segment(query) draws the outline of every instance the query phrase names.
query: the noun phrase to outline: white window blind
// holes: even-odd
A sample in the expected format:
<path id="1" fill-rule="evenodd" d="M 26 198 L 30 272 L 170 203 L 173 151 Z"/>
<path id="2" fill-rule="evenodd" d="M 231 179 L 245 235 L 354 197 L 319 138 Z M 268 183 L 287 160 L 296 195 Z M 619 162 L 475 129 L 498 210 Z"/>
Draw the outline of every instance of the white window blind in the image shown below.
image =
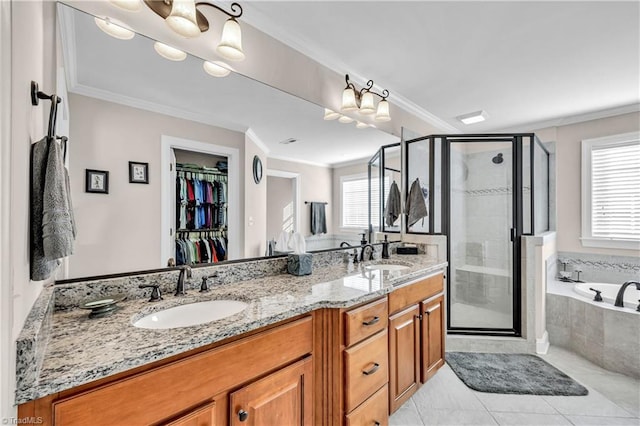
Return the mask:
<path id="1" fill-rule="evenodd" d="M 343 178 L 341 187 L 342 217 L 342 227 L 351 227 L 364 229 L 368 229 L 368 214 L 369 192 L 368 179 L 365 177 L 352 177 Z M 372 216 L 371 220 L 374 227 L 378 226 L 380 222 L 379 215 L 380 211 L 379 194 L 379 189 L 378 185 L 373 185 L 372 190 L 372 201 L 371 210 Z M 387 176 L 385 179 L 385 193 L 388 193 L 390 184 Z"/>
<path id="2" fill-rule="evenodd" d="M 633 239 L 640 240 L 640 143 L 615 146 L 595 147 L 592 151 L 592 176 L 591 180 L 592 192 L 592 204 L 591 208 L 592 226 L 592 237 L 620 239 Z"/>
<path id="3" fill-rule="evenodd" d="M 640 131 L 628 134 L 619 135 L 583 141 L 582 184 L 582 245 L 593 247 L 626 248 L 635 249 L 640 248 Z"/>

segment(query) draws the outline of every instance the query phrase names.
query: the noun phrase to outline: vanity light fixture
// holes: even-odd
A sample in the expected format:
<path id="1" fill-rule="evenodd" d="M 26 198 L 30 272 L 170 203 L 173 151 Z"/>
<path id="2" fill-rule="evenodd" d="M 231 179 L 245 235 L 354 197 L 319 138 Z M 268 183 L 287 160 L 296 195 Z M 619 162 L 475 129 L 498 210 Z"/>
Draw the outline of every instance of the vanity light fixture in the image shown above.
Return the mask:
<path id="1" fill-rule="evenodd" d="M 324 115 L 323 119 L 327 121 L 332 120 L 338 119 L 340 116 L 340 114 L 330 109 L 326 108 L 324 110 Z"/>
<path id="2" fill-rule="evenodd" d="M 141 0 L 110 0 L 111 3 L 116 6 L 122 9 L 133 12 L 137 12 L 137 11 L 141 10 L 142 5 Z"/>
<path id="3" fill-rule="evenodd" d="M 341 123 L 346 124 L 351 123 L 355 120 L 347 116 L 343 115 L 341 115 L 338 120 Z"/>
<path id="4" fill-rule="evenodd" d="M 216 49 L 217 53 L 229 61 L 240 61 L 244 59 L 245 55 L 242 48 L 242 37 L 240 25 L 236 19 L 242 16 L 243 10 L 241 5 L 235 2 L 231 3 L 230 12 L 208 1 L 180 0 L 144 0 L 145 4 L 154 12 L 163 18 L 167 24 L 174 32 L 187 38 L 195 37 L 209 29 L 209 23 L 205 16 L 197 8 L 204 6 L 211 7 L 229 16 L 223 27 L 221 39 Z"/>
<path id="5" fill-rule="evenodd" d="M 135 36 L 134 32 L 123 27 L 113 22 L 109 17 L 101 18 L 95 17 L 94 19 L 96 24 L 102 31 L 111 36 L 115 38 L 123 40 L 127 40 L 131 39 Z"/>
<path id="6" fill-rule="evenodd" d="M 222 62 L 218 61 L 204 61 L 203 66 L 204 70 L 210 75 L 216 77 L 224 77 L 230 74 L 231 70 L 229 69 L 230 67 Z"/>
<path id="7" fill-rule="evenodd" d="M 485 121 L 488 116 L 488 115 L 485 111 L 481 110 L 482 111 L 471 112 L 473 113 L 466 114 L 459 116 L 456 117 L 458 120 L 467 125 Z"/>
<path id="8" fill-rule="evenodd" d="M 364 88 L 357 90 L 354 84 L 349 79 L 349 74 L 345 75 L 346 85 L 342 95 L 342 99 L 341 112 L 358 110 L 362 114 L 368 115 L 375 113 L 375 121 L 390 121 L 391 119 L 389 112 L 389 102 L 386 100 L 389 95 L 389 91 L 385 89 L 382 93 L 378 93 L 372 90 L 374 84 L 373 80 L 369 80 Z M 373 94 L 381 98 L 376 109 Z"/>
<path id="9" fill-rule="evenodd" d="M 369 124 L 358 121 L 357 120 L 356 127 L 356 128 L 361 129 L 367 128 L 371 126 Z"/>
<path id="10" fill-rule="evenodd" d="M 186 53 L 180 50 L 160 42 L 154 42 L 154 48 L 158 54 L 166 59 L 173 61 L 182 61 L 187 57 Z"/>

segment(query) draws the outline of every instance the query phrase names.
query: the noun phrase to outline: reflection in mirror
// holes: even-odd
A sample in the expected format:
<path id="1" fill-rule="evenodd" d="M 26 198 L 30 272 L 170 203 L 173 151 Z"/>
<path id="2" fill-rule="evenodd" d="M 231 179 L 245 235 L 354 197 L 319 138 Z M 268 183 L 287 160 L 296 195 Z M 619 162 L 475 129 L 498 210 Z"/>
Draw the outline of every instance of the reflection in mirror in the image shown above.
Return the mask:
<path id="1" fill-rule="evenodd" d="M 383 205 L 383 209 L 382 232 L 390 232 L 399 233 L 401 224 L 401 214 L 402 210 L 400 189 L 401 185 L 401 149 L 400 144 L 394 144 L 382 148 L 382 155 L 384 190 L 382 199 Z"/>
<path id="2" fill-rule="evenodd" d="M 269 180 L 264 178 L 258 184 L 253 181 L 252 164 L 255 155 L 261 159 L 266 177 L 278 172 L 297 176 L 296 198 L 281 207 L 282 230 L 294 229 L 310 240 L 307 249 L 336 247 L 343 238 L 339 214 L 340 193 L 335 180 L 354 169 L 366 173 L 366 159 L 381 146 L 397 142 L 397 138 L 372 128 L 358 129 L 354 125 L 322 120 L 324 108 L 233 72 L 225 77 L 215 77 L 205 70 L 202 59 L 188 55 L 181 61 L 169 60 L 158 54 L 153 41 L 137 33 L 131 40 L 116 39 L 99 30 L 92 16 L 61 4 L 58 11 L 65 78 L 68 94 L 69 162 L 72 196 L 78 231 L 74 256 L 69 257 L 67 279 L 166 267 L 170 258 L 176 260 L 176 236 L 200 243 L 204 239 L 222 239 L 225 259 L 253 258 L 267 253 L 267 241 L 278 237 L 268 223 Z M 87 193 L 83 190 L 85 169 L 110 171 L 110 194 Z M 310 209 L 303 201 L 326 201 L 327 234 L 310 237 Z M 148 183 L 129 182 L 129 162 L 148 163 Z M 200 182 L 199 189 L 177 186 L 180 173 Z M 215 246 L 199 247 L 208 254 L 199 261 L 212 261 Z M 200 170 L 177 170 L 177 163 L 190 165 Z M 216 182 L 226 182 L 226 188 L 216 188 Z M 349 167 L 336 167 L 342 162 L 351 162 Z M 180 197 L 186 188 L 186 200 Z"/>

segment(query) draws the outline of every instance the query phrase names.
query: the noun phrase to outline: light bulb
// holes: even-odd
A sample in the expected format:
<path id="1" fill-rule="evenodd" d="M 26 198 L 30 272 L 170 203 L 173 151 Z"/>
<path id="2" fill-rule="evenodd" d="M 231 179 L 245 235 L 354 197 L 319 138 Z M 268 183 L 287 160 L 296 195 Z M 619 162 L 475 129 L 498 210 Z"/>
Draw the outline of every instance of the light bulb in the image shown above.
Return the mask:
<path id="1" fill-rule="evenodd" d="M 325 108 L 324 111 L 324 120 L 334 120 L 338 118 L 339 118 L 340 114 L 330 109 Z"/>
<path id="2" fill-rule="evenodd" d="M 341 115 L 338 120 L 341 123 L 347 124 L 352 122 L 355 121 L 351 118 L 347 116 Z"/>
<path id="3" fill-rule="evenodd" d="M 383 100 L 379 102 L 375 118 L 376 121 L 383 122 L 390 121 L 391 119 L 389 112 L 389 105 L 388 101 L 384 100 Z"/>
<path id="4" fill-rule="evenodd" d="M 242 49 L 242 37 L 240 25 L 238 23 L 234 18 L 230 18 L 225 22 L 222 33 L 221 40 L 216 50 L 220 55 L 226 59 L 234 61 L 240 61 L 246 59 Z"/>
<path id="5" fill-rule="evenodd" d="M 341 111 L 349 111 L 356 110 L 357 108 L 355 93 L 354 89 L 348 87 L 344 89 L 342 99 Z"/>
<path id="6" fill-rule="evenodd" d="M 158 54 L 166 59 L 173 61 L 182 61 L 187 57 L 186 53 L 180 50 L 159 42 L 154 42 L 154 48 Z"/>
<path id="7" fill-rule="evenodd" d="M 212 76 L 217 77 L 224 77 L 230 74 L 230 67 L 226 64 L 222 62 L 218 61 L 206 61 L 203 63 L 203 67 L 206 72 Z"/>
<path id="8" fill-rule="evenodd" d="M 96 24 L 102 31 L 111 36 L 118 39 L 127 40 L 131 39 L 135 36 L 134 32 L 112 22 L 109 16 L 103 19 L 96 17 L 94 19 Z"/>
<path id="9" fill-rule="evenodd" d="M 165 20 L 171 29 L 177 33 L 185 37 L 190 38 L 198 36 L 201 32 L 197 23 L 195 2 L 192 0 L 173 0 L 172 5 L 171 13 Z"/>
<path id="10" fill-rule="evenodd" d="M 372 93 L 367 91 L 363 93 L 361 101 L 361 106 L 359 110 L 360 113 L 365 114 L 372 114 L 376 111 L 374 103 L 374 98 Z"/>

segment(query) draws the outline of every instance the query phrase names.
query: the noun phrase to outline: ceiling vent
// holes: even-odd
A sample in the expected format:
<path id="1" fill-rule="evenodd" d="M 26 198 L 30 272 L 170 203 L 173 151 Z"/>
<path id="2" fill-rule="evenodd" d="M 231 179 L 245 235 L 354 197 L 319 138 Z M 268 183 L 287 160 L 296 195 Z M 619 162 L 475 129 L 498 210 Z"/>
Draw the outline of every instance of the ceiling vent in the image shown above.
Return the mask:
<path id="1" fill-rule="evenodd" d="M 288 139 L 281 141 L 278 143 L 285 145 L 291 144 L 297 142 L 298 142 L 298 140 L 294 138 L 288 138 Z"/>

